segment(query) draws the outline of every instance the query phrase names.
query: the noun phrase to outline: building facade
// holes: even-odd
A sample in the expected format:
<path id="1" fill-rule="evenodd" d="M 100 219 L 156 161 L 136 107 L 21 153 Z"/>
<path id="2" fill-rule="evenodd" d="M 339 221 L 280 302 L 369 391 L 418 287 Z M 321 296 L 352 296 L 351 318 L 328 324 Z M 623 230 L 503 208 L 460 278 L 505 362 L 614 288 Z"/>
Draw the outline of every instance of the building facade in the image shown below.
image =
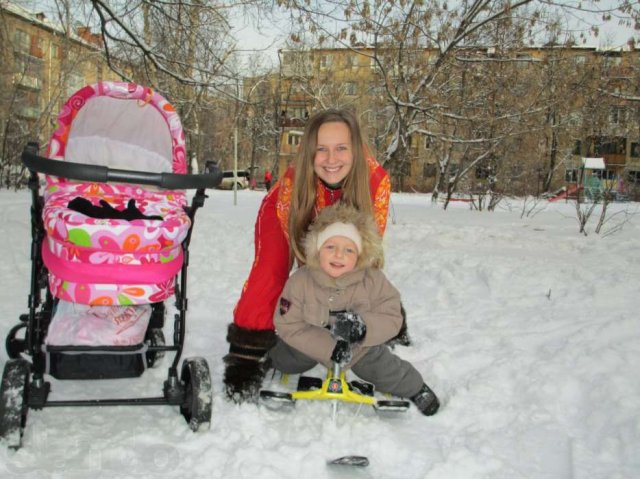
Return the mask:
<path id="1" fill-rule="evenodd" d="M 0 114 L 2 142 L 1 162 L 3 182 L 7 184 L 10 176 L 20 170 L 19 155 L 26 141 L 37 141 L 42 144 L 46 142 L 55 127 L 56 118 L 62 106 L 71 94 L 83 86 L 101 80 L 119 80 L 117 76 L 109 69 L 102 50 L 101 38 L 86 27 L 76 27 L 73 32 L 63 28 L 50 20 L 43 13 L 29 11 L 11 2 L 0 2 L 1 65 L 0 80 L 2 91 L 0 98 Z"/>
<path id="2" fill-rule="evenodd" d="M 637 194 L 640 183 L 640 74 L 640 52 L 631 45 L 625 49 L 604 50 L 588 47 L 560 47 L 520 48 L 502 52 L 492 48 L 469 47 L 457 49 L 454 62 L 439 70 L 449 76 L 430 92 L 426 92 L 420 101 L 447 105 L 449 117 L 456 112 L 466 121 L 450 122 L 437 109 L 422 116 L 405 138 L 407 145 L 398 168 L 391 167 L 395 190 L 432 191 L 439 176 L 455 177 L 460 171 L 466 174 L 455 187 L 469 194 L 489 188 L 501 188 L 510 194 L 535 194 L 577 183 L 584 157 L 603 157 L 606 167 L 602 172 L 586 172 L 607 181 L 606 188 Z M 420 81 L 438 60 L 438 50 L 421 49 L 411 53 L 412 58 L 403 65 L 384 63 L 384 57 L 367 48 L 324 49 L 280 51 L 281 143 L 279 171 L 283 171 L 294 153 L 307 116 L 316 110 L 332 106 L 352 109 L 358 115 L 368 134 L 369 142 L 379 159 L 385 159 L 386 149 L 393 140 L 386 129 L 390 113 L 389 93 L 403 95 L 396 86 Z M 483 150 L 473 147 L 481 142 L 490 154 L 478 161 Z M 445 93 L 445 85 L 456 94 Z"/>

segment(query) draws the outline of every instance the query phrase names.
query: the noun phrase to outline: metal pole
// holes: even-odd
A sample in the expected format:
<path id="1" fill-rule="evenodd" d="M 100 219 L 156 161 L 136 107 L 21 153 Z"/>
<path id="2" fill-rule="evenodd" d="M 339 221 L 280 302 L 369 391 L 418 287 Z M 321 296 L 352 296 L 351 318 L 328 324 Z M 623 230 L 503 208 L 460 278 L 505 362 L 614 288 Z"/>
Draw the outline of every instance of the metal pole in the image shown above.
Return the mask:
<path id="1" fill-rule="evenodd" d="M 237 178 L 238 156 L 238 139 L 237 124 L 234 128 L 234 178 L 233 182 L 234 200 L 234 206 L 238 205 L 237 204 Z M 237 118 L 236 121 L 237 123 Z"/>

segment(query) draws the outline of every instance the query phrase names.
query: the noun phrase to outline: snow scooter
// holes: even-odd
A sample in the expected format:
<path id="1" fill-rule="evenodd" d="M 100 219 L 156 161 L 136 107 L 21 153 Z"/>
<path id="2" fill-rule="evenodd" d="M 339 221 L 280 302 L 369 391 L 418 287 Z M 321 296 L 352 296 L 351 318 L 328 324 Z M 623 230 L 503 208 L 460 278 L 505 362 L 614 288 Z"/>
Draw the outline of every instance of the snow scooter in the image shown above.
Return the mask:
<path id="1" fill-rule="evenodd" d="M 374 386 L 370 383 L 357 380 L 347 382 L 345 371 L 339 362 L 333 360 L 332 367 L 327 369 L 327 374 L 323 382 L 322 378 L 307 376 L 299 376 L 297 388 L 294 392 L 288 392 L 272 390 L 261 390 L 259 396 L 259 403 L 270 409 L 277 410 L 294 407 L 297 400 L 328 400 L 332 402 L 332 418 L 335 422 L 337 415 L 337 408 L 340 403 L 347 403 L 372 406 L 376 411 L 385 412 L 406 412 L 411 404 L 405 400 L 389 400 L 376 398 Z M 328 466 L 335 467 L 365 467 L 369 466 L 369 460 L 366 456 L 358 455 L 348 455 L 326 461 Z M 288 374 L 283 374 L 281 383 L 288 384 Z"/>
<path id="2" fill-rule="evenodd" d="M 345 403 L 362 404 L 372 406 L 376 411 L 393 412 L 403 412 L 409 409 L 410 403 L 405 400 L 388 400 L 376 398 L 374 386 L 367 382 L 355 380 L 350 382 L 346 380 L 345 371 L 339 363 L 334 361 L 331 368 L 327 370 L 327 374 L 325 380 L 316 377 L 300 376 L 298 382 L 296 391 L 286 392 L 271 390 L 260 390 L 260 403 L 272 409 L 277 409 L 294 406 L 297 400 L 326 400 L 333 401 L 333 415 L 335 419 L 338 403 Z"/>

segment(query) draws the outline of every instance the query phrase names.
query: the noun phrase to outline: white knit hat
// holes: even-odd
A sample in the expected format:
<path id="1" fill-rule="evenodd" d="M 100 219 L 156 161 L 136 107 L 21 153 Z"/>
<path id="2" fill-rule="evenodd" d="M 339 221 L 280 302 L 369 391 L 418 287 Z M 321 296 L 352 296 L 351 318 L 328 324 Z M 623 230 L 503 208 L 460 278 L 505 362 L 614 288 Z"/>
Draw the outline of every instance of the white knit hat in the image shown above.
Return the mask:
<path id="1" fill-rule="evenodd" d="M 362 252 L 362 238 L 358 230 L 354 224 L 349 223 L 335 222 L 326 227 L 325 229 L 318 233 L 317 242 L 317 247 L 319 250 L 326 240 L 334 236 L 340 236 L 345 237 L 351 240 L 355 243 L 359 254 Z"/>

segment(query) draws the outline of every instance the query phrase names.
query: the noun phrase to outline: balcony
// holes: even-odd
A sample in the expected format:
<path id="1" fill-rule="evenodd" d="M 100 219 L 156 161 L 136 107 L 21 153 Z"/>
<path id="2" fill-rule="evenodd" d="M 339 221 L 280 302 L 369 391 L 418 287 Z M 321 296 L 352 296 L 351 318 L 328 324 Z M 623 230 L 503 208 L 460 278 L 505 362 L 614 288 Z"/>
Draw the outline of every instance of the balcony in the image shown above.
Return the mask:
<path id="1" fill-rule="evenodd" d="M 42 87 L 41 80 L 35 76 L 31 76 L 18 73 L 14 75 L 14 81 L 17 86 L 28 89 L 40 91 Z"/>
<path id="2" fill-rule="evenodd" d="M 16 112 L 18 116 L 30 120 L 37 120 L 40 116 L 41 113 L 39 107 L 31 107 L 28 106 L 24 107 L 19 107 Z"/>

